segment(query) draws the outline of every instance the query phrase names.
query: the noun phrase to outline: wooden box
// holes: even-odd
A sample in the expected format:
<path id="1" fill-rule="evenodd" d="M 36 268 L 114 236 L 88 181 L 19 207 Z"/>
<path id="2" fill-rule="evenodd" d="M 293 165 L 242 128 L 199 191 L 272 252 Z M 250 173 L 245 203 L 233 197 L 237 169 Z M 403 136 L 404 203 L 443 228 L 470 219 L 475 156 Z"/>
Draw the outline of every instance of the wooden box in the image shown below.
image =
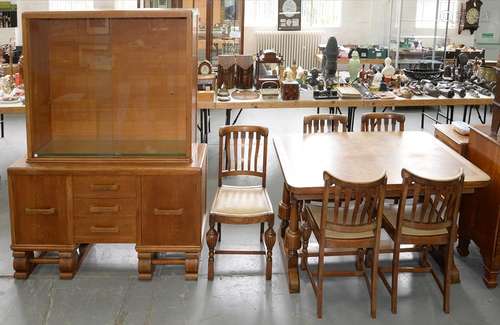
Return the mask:
<path id="1" fill-rule="evenodd" d="M 187 279 L 196 279 L 206 214 L 206 145 L 196 143 L 194 125 L 197 92 L 196 23 L 196 17 L 191 10 L 148 10 L 142 11 L 42 12 L 30 12 L 23 15 L 26 74 L 28 158 L 17 162 L 8 168 L 11 215 L 11 235 L 15 278 L 26 279 L 37 264 L 59 264 L 60 278 L 69 279 L 73 277 L 89 248 L 95 243 L 135 243 L 138 256 L 139 279 L 151 279 L 155 265 L 170 264 L 184 264 Z M 179 252 L 174 259 L 159 253 Z"/>
<path id="2" fill-rule="evenodd" d="M 28 132 L 28 161 L 56 160 L 134 158 L 138 157 L 149 160 L 183 159 L 189 162 L 192 144 L 195 140 L 196 96 L 197 77 L 196 66 L 196 18 L 191 10 L 143 10 L 139 11 L 48 12 L 30 12 L 23 15 L 24 32 L 27 118 Z"/>

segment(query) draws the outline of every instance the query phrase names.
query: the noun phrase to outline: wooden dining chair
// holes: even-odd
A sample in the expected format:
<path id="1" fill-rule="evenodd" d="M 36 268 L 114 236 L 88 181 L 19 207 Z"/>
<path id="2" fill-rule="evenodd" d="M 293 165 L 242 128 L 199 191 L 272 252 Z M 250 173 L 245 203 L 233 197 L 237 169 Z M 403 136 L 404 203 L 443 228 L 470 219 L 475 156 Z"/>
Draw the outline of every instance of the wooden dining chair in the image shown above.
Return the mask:
<path id="1" fill-rule="evenodd" d="M 399 272 L 431 272 L 443 295 L 443 309 L 445 313 L 449 313 L 449 307 L 453 245 L 456 239 L 458 214 L 464 178 L 462 169 L 456 176 L 446 179 L 434 180 L 422 177 L 403 169 L 401 173 L 403 178 L 403 190 L 399 205 L 385 206 L 383 221 L 383 227 L 394 243 L 392 267 L 386 268 L 379 268 L 378 272 L 385 286 L 391 294 L 391 309 L 393 313 L 397 313 L 398 278 Z M 428 247 L 432 245 L 445 246 L 444 283 L 440 282 L 431 264 L 423 263 L 417 267 L 400 267 L 400 249 L 401 244 L 411 244 L 421 247 L 423 256 L 423 262 L 427 260 L 426 256 Z M 390 285 L 384 273 L 392 272 L 392 284 Z"/>
<path id="2" fill-rule="evenodd" d="M 374 113 L 364 113 L 361 118 L 361 131 L 367 132 L 382 131 L 404 131 L 405 118 L 405 114 L 393 113 L 388 113 L 376 112 Z M 396 129 L 398 123 L 399 125 L 399 130 Z"/>
<path id="3" fill-rule="evenodd" d="M 209 216 L 209 229 L 206 235 L 206 239 L 209 249 L 208 272 L 208 280 L 214 280 L 214 262 L 215 254 L 243 254 L 266 255 L 266 279 L 270 280 L 272 276 L 272 250 L 276 240 L 276 235 L 274 229 L 274 214 L 266 187 L 268 128 L 256 126 L 229 126 L 219 129 L 219 152 L 218 187 Z M 260 238 L 264 237 L 266 251 L 251 251 L 215 250 L 221 228 L 215 229 L 215 223 L 222 224 L 236 224 L 243 225 L 261 223 L 261 229 Z M 235 186 L 223 185 L 223 179 L 231 176 L 254 176 L 261 179 L 261 185 L 255 186 Z M 267 222 L 268 227 L 264 234 L 262 224 Z"/>
<path id="4" fill-rule="evenodd" d="M 348 131 L 348 119 L 346 115 L 336 114 L 316 114 L 314 115 L 304 116 L 303 125 L 303 134 L 314 133 L 320 133 L 339 132 L 341 129 L 344 133 Z"/>
<path id="5" fill-rule="evenodd" d="M 376 180 L 365 183 L 354 183 L 339 179 L 325 171 L 323 175 L 324 181 L 323 197 L 321 206 L 307 204 L 303 211 L 305 222 L 302 229 L 303 243 L 302 254 L 306 257 L 303 261 L 317 299 L 317 317 L 322 318 L 323 290 L 323 281 L 325 276 L 364 276 L 369 286 L 368 288 L 371 302 L 371 317 L 376 319 L 376 299 L 378 256 L 380 241 L 380 235 L 384 202 L 385 188 L 387 179 L 385 173 Z M 324 252 L 330 248 L 346 248 L 353 249 L 353 255 L 362 250 L 369 248 L 373 249 L 372 267 L 370 279 L 362 262 L 360 270 L 356 264 L 356 271 L 325 271 L 324 259 L 326 255 L 330 256 L 336 254 Z M 309 255 L 308 248 L 308 242 L 312 232 L 319 244 L 317 272 L 313 272 L 308 262 Z M 340 255 L 346 255 L 345 250 Z"/>

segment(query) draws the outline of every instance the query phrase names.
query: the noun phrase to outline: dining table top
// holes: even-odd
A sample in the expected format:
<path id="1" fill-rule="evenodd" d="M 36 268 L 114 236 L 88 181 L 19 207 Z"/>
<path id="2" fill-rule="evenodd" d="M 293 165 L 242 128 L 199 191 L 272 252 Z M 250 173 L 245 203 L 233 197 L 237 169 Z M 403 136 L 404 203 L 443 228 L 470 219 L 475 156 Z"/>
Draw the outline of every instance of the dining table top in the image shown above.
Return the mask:
<path id="1" fill-rule="evenodd" d="M 421 176 L 434 179 L 443 179 L 456 176 L 462 168 L 465 175 L 464 189 L 471 190 L 489 185 L 490 177 L 480 169 L 427 132 L 419 131 L 405 131 L 401 132 L 345 132 L 322 134 L 293 134 L 274 137 L 274 144 L 279 162 L 288 188 L 291 192 L 297 195 L 318 194 L 324 185 L 323 176 L 323 171 L 327 171 L 339 178 L 353 182 L 367 182 L 378 178 L 386 172 L 387 178 L 387 192 L 399 192 L 402 187 L 401 169 L 405 168 Z"/>

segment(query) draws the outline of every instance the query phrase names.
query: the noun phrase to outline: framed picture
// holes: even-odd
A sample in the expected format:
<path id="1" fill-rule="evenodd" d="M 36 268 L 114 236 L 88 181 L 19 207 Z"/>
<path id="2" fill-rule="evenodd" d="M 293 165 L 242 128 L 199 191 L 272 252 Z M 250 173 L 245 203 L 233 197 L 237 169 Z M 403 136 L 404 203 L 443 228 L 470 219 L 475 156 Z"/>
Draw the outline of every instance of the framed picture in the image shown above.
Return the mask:
<path id="1" fill-rule="evenodd" d="M 296 31 L 301 30 L 301 0 L 278 0 L 278 31 Z"/>

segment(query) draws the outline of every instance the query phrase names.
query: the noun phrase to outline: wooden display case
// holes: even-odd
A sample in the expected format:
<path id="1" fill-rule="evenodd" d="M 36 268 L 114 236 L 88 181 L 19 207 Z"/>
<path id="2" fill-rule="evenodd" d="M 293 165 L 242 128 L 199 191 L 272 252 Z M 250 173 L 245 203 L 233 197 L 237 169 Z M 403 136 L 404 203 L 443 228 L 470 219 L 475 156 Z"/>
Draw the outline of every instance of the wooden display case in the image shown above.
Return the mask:
<path id="1" fill-rule="evenodd" d="M 206 145 L 196 143 L 195 132 L 197 72 L 196 41 L 196 16 L 192 10 L 142 10 L 138 11 L 31 12 L 23 14 L 25 57 L 28 159 L 18 161 L 8 169 L 12 243 L 15 278 L 27 278 L 37 264 L 59 264 L 60 278 L 72 278 L 86 253 L 93 243 L 135 243 L 139 261 L 139 279 L 151 279 L 155 264 L 185 264 L 187 279 L 196 279 L 206 208 Z M 184 253 L 183 257 L 169 258 L 169 252 Z"/>
<path id="2" fill-rule="evenodd" d="M 24 15 L 25 65 L 28 117 L 28 161 L 92 158 L 105 159 L 139 157 L 146 159 L 182 159 L 189 162 L 192 144 L 195 140 L 194 125 L 196 114 L 196 33 L 193 29 L 193 19 L 191 10 L 147 10 L 131 12 L 115 11 L 86 13 L 82 12 L 29 13 Z"/>

